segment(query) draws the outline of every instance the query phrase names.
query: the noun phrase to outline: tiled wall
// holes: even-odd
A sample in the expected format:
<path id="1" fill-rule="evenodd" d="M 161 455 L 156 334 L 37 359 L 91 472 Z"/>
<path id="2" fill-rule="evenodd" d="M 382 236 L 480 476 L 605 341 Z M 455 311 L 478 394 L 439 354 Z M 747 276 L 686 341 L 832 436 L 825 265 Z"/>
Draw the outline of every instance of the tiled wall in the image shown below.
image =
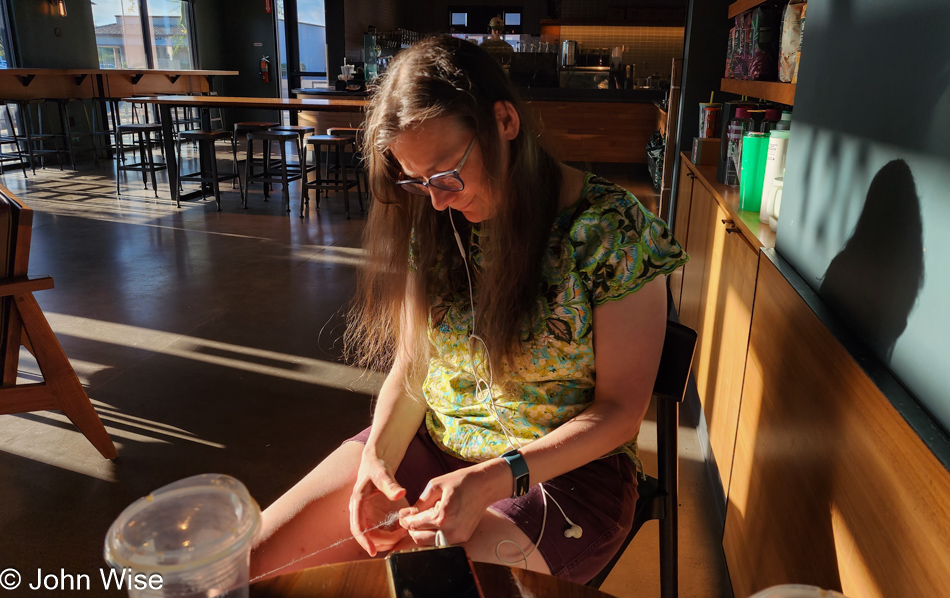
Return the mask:
<path id="1" fill-rule="evenodd" d="M 684 33 L 684 27 L 651 27 L 629 26 L 601 27 L 587 26 L 561 26 L 561 40 L 574 40 L 579 42 L 581 52 L 594 48 L 612 48 L 616 46 L 624 46 L 623 60 L 624 64 L 637 64 L 637 77 L 647 77 L 655 71 L 666 77 L 670 74 L 672 59 L 682 58 Z"/>

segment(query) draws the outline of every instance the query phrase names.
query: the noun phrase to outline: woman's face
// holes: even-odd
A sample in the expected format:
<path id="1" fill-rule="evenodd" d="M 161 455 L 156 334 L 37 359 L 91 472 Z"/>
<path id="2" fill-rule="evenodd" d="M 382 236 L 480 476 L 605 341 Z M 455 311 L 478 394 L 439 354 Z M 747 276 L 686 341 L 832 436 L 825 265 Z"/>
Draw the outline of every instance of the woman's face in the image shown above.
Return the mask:
<path id="1" fill-rule="evenodd" d="M 404 132 L 397 137 L 389 148 L 402 169 L 401 179 L 419 179 L 427 182 L 432 175 L 456 169 L 473 139 L 474 134 L 452 117 L 441 117 L 428 120 L 418 127 Z M 480 147 L 476 142 L 458 174 L 464 183 L 462 191 L 450 191 L 428 186 L 429 197 L 435 210 L 442 211 L 449 207 L 459 212 L 470 222 L 479 222 L 489 219 L 495 212 L 495 202 L 491 193 Z M 425 201 L 424 196 L 418 196 L 418 201 Z"/>

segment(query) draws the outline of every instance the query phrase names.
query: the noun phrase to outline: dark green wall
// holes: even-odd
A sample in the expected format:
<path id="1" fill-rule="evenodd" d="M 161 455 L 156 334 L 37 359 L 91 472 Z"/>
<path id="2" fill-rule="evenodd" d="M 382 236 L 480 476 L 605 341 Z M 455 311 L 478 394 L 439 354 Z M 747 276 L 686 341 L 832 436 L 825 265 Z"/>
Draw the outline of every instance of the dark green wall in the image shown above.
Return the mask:
<path id="1" fill-rule="evenodd" d="M 99 68 L 90 0 L 66 0 L 68 17 L 53 16 L 51 4 L 44 0 L 12 0 L 11 4 L 14 34 L 19 67 L 67 68 Z M 62 35 L 55 35 L 57 27 Z"/>
<path id="2" fill-rule="evenodd" d="M 260 0 L 195 0 L 195 27 L 198 39 L 198 55 L 202 69 L 239 71 L 239 76 L 216 77 L 216 91 L 222 96 L 279 97 L 277 64 L 279 63 L 273 13 L 269 14 L 264 11 L 264 2 Z M 274 112 L 241 110 L 229 112 L 228 120 L 277 120 L 278 116 Z M 262 83 L 259 71 L 259 63 L 262 55 L 270 56 L 271 72 L 271 83 Z"/>

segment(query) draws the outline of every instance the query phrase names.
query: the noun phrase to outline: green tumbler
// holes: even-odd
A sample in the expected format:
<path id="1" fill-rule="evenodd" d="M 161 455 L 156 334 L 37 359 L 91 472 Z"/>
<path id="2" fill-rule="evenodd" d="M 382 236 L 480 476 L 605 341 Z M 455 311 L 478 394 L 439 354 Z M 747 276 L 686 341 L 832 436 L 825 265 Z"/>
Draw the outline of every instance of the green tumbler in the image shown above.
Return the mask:
<path id="1" fill-rule="evenodd" d="M 743 137 L 741 154 L 740 193 L 740 202 L 739 209 L 743 211 L 760 211 L 768 144 L 768 135 L 756 132 L 750 132 Z"/>

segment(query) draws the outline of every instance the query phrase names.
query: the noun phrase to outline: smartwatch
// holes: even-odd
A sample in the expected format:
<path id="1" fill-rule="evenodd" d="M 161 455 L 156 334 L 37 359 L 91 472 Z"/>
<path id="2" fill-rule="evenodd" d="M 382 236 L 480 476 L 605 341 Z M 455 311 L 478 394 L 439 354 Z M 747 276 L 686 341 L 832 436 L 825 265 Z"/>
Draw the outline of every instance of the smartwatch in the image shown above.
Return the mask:
<path id="1" fill-rule="evenodd" d="M 505 453 L 501 456 L 510 466 L 514 480 L 512 498 L 524 496 L 528 492 L 530 484 L 529 479 L 529 470 L 526 461 L 522 455 L 516 448 Z"/>

